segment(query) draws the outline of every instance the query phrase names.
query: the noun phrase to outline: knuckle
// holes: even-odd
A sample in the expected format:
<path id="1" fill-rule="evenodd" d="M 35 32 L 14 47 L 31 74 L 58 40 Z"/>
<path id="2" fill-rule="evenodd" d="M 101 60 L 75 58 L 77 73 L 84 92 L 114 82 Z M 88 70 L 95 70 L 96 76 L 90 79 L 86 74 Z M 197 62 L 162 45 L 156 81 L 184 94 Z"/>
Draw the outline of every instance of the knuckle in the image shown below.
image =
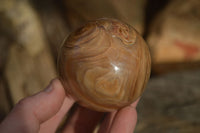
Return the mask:
<path id="1" fill-rule="evenodd" d="M 51 79 L 50 85 L 51 83 L 52 87 L 56 88 L 60 83 L 60 80 L 56 78 L 52 80 Z"/>
<path id="2" fill-rule="evenodd" d="M 29 107 L 30 105 L 30 101 L 32 100 L 28 97 L 29 98 L 24 98 L 22 99 L 17 103 L 15 108 L 20 109 L 24 109 Z"/>

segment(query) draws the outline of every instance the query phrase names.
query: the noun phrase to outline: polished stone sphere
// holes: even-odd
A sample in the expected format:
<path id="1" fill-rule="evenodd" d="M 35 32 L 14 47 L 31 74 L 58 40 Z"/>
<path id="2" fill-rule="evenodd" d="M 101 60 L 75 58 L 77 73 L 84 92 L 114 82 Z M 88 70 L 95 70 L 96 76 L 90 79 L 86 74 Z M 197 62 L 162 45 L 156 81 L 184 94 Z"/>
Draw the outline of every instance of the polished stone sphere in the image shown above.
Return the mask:
<path id="1" fill-rule="evenodd" d="M 95 20 L 87 23 L 69 35 L 69 36 L 64 42 L 61 48 L 58 60 L 58 66 L 59 76 L 64 87 L 67 93 L 71 95 L 76 100 L 78 104 L 91 109 L 104 112 L 117 110 L 132 103 L 141 95 L 150 76 L 151 60 L 149 50 L 147 45 L 143 39 L 135 29 L 129 25 L 118 20 L 105 18 Z"/>

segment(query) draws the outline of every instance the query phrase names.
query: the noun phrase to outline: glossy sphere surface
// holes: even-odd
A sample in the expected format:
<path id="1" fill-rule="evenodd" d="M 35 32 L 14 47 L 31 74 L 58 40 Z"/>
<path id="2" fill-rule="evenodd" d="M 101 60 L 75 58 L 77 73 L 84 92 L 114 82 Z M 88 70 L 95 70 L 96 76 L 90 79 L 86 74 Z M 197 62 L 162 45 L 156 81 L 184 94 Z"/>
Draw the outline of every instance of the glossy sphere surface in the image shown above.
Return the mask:
<path id="1" fill-rule="evenodd" d="M 58 61 L 59 76 L 67 92 L 81 105 L 97 111 L 113 111 L 120 108 L 130 104 L 139 97 L 142 93 L 147 82 L 149 78 L 151 61 L 148 47 L 142 38 L 137 32 L 136 30 L 129 25 L 114 19 L 105 19 L 100 19 L 89 22 L 81 27 L 70 35 L 64 43 L 61 49 Z"/>

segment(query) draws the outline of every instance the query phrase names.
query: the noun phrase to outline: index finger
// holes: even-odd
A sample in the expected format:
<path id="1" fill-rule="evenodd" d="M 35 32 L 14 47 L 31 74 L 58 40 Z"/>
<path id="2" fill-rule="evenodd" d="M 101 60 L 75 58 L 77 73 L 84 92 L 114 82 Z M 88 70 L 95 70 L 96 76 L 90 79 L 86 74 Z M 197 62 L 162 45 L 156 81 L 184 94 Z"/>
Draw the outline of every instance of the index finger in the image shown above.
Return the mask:
<path id="1" fill-rule="evenodd" d="M 101 125 L 99 132 L 100 133 L 132 133 L 134 131 L 137 121 L 137 114 L 136 107 L 139 100 L 139 99 L 130 105 L 123 108 L 116 112 L 113 112 L 107 115 L 107 117 L 106 117 Z"/>

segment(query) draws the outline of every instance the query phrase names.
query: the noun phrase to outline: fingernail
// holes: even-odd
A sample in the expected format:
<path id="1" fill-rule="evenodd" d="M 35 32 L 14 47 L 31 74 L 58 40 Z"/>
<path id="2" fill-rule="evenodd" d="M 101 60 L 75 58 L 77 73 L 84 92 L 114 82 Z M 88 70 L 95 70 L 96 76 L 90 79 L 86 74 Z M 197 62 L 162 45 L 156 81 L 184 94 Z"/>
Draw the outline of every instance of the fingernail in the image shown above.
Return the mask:
<path id="1" fill-rule="evenodd" d="M 53 88 L 52 86 L 52 82 L 50 82 L 50 83 L 44 91 L 47 92 L 51 92 Z"/>

